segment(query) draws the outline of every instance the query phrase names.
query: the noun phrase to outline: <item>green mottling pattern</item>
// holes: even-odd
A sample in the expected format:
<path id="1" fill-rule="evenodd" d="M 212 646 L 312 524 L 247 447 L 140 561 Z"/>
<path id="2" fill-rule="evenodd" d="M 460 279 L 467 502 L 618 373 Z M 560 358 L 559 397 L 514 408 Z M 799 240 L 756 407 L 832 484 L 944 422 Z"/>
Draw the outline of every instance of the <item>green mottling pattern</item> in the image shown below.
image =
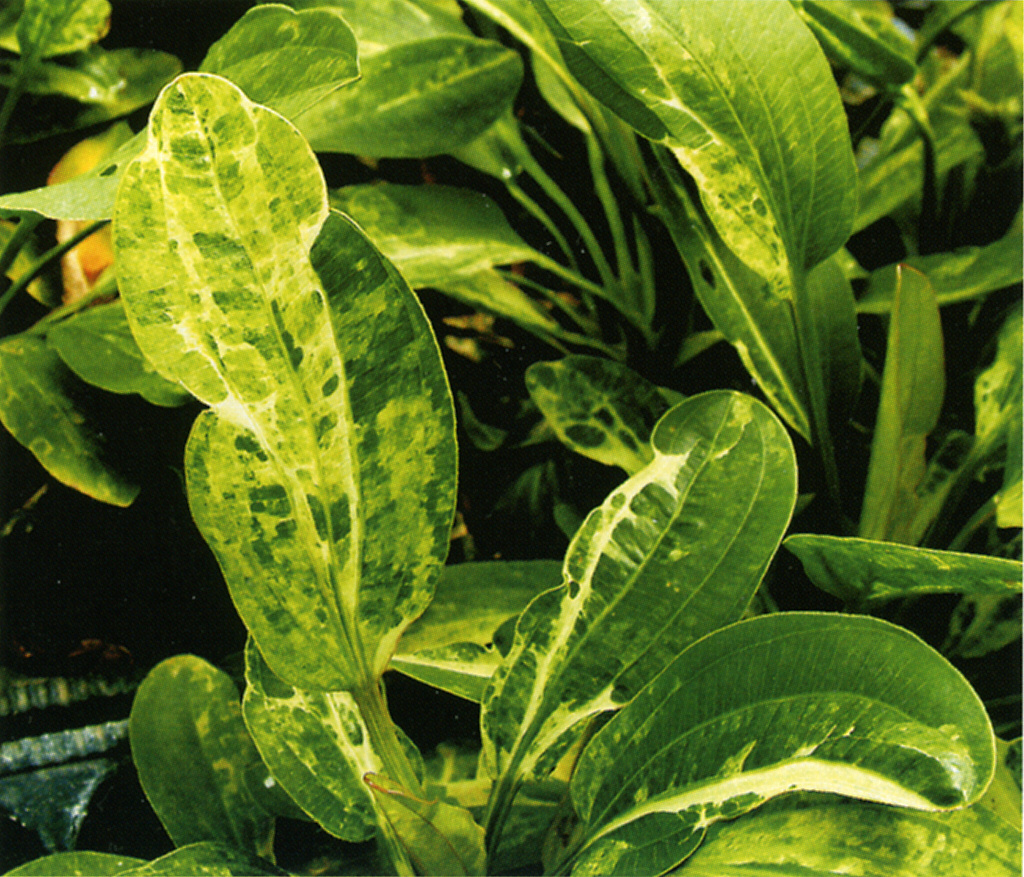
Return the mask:
<path id="1" fill-rule="evenodd" d="M 213 407 L 197 420 L 186 452 L 186 469 L 193 515 L 217 556 L 239 611 L 276 674 L 301 687 L 331 690 L 358 686 L 382 673 L 399 633 L 428 603 L 437 569 L 446 552 L 455 485 L 454 413 L 437 346 L 421 308 L 406 285 L 348 220 L 328 214 L 325 185 L 314 157 L 299 133 L 279 115 L 249 102 L 236 88 L 216 76 L 184 75 L 165 91 L 153 112 L 148 149 L 127 171 L 119 194 L 114 233 L 122 292 L 136 339 L 157 368 Z"/>
<path id="2" fill-rule="evenodd" d="M 671 409 L 654 429 L 654 460 L 615 491 L 586 520 L 567 551 L 561 588 L 538 596 L 521 617 L 511 651 L 495 675 L 485 697 L 482 717 L 485 751 L 493 775 L 543 776 L 568 744 L 571 728 L 587 717 L 625 704 L 685 647 L 699 637 L 741 616 L 781 538 L 795 503 L 796 473 L 792 447 L 781 425 L 765 406 L 739 393 L 715 392 L 692 398 Z"/>

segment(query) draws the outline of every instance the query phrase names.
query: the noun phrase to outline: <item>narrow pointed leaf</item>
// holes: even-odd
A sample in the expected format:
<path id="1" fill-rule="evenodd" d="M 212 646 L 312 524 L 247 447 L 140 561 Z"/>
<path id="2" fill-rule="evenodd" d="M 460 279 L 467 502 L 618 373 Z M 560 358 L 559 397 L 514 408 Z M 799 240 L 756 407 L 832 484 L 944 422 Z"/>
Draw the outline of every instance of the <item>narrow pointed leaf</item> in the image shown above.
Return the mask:
<path id="1" fill-rule="evenodd" d="M 652 440 L 654 460 L 616 490 L 586 520 L 568 548 L 561 587 L 538 596 L 520 617 L 511 651 L 496 674 L 485 698 L 481 722 L 489 770 L 513 789 L 522 778 L 541 777 L 552 768 L 570 740 L 569 734 L 581 720 L 626 703 L 688 643 L 740 616 L 752 596 L 788 522 L 795 499 L 795 464 L 792 447 L 781 425 L 761 403 L 739 393 L 717 392 L 694 397 L 675 406 L 656 425 Z"/>
<path id="2" fill-rule="evenodd" d="M 269 4 L 250 9 L 223 37 L 211 46 L 199 69 L 224 76 L 240 87 L 252 101 L 274 108 L 287 118 L 293 119 L 337 89 L 354 80 L 358 74 L 356 39 L 341 15 L 333 9 L 313 9 L 296 12 L 283 5 Z"/>
<path id="3" fill-rule="evenodd" d="M 799 557 L 808 576 L 817 586 L 853 605 L 876 604 L 899 598 L 931 593 L 987 594 L 1005 596 L 1020 592 L 1023 574 L 1021 562 L 1010 559 L 927 549 L 855 538 L 843 538 L 823 535 L 797 534 L 787 538 L 783 545 Z"/>
<path id="4" fill-rule="evenodd" d="M 717 823 L 701 847 L 679 872 L 680 877 L 766 877 L 770 874 L 791 877 L 831 877 L 839 873 L 856 877 L 959 877 L 968 873 L 976 877 L 1015 877 L 1020 871 L 1021 848 L 1019 832 L 997 819 L 990 810 L 980 805 L 951 812 L 923 812 L 821 795 L 807 794 L 782 798 L 734 821 Z"/>
<path id="5" fill-rule="evenodd" d="M 921 537 L 911 529 L 918 504 L 917 489 L 925 474 L 925 441 L 938 421 L 945 390 L 944 356 L 941 321 L 934 293 L 925 276 L 903 267 L 890 322 L 881 392 L 858 535 L 868 539 L 914 543 Z"/>
<path id="6" fill-rule="evenodd" d="M 382 769 L 371 748 L 369 735 L 354 700 L 347 692 L 315 692 L 294 688 L 273 675 L 251 640 L 246 648 L 246 679 L 248 684 L 243 699 L 243 714 L 257 748 L 275 779 L 298 806 L 331 834 L 350 842 L 366 841 L 373 836 L 376 824 L 372 798 L 362 782 L 363 774 Z"/>
<path id="7" fill-rule="evenodd" d="M 486 859 L 484 845 L 484 830 L 474 820 L 468 810 L 440 801 L 428 801 L 415 797 L 382 776 L 370 775 L 365 778 L 379 807 L 408 853 L 420 874 L 463 876 L 486 874 Z"/>
<path id="8" fill-rule="evenodd" d="M 360 61 L 361 80 L 335 92 L 298 117 L 295 121 L 316 151 L 352 153 L 380 158 L 426 157 L 444 153 L 483 134 L 511 105 L 522 79 L 522 65 L 518 54 L 500 44 L 470 36 L 440 36 L 395 46 Z"/>
<path id="9" fill-rule="evenodd" d="M 362 684 L 383 672 L 400 632 L 427 605 L 446 546 L 454 501 L 455 456 L 452 406 L 437 347 L 421 308 L 404 282 L 349 221 L 328 211 L 326 189 L 315 159 L 297 131 L 279 115 L 250 102 L 230 82 L 207 74 L 189 74 L 168 87 L 152 112 L 148 150 L 128 170 L 120 190 L 114 232 L 121 289 L 134 336 L 156 369 L 214 407 L 198 417 L 187 447 L 186 468 L 193 515 L 217 556 L 238 609 L 275 673 L 298 687 L 338 690 Z"/>
<path id="10" fill-rule="evenodd" d="M 998 333 L 996 355 L 991 365 L 980 374 L 975 382 L 974 399 L 976 440 L 987 447 L 1000 447 L 1008 438 L 1012 441 L 1015 433 L 1019 434 L 1022 415 L 1022 362 L 1024 358 L 1024 324 L 1021 307 L 1018 302 L 1010 311 Z"/>
<path id="11" fill-rule="evenodd" d="M 686 650 L 593 738 L 583 752 L 572 781 L 573 800 L 589 837 L 582 863 L 601 861 L 603 871 L 581 866 L 579 873 L 610 873 L 639 839 L 623 845 L 621 839 L 630 824 L 644 825 L 643 842 L 650 844 L 678 829 L 680 819 L 699 827 L 737 816 L 791 790 L 822 791 L 923 810 L 941 810 L 978 801 L 991 780 L 995 763 L 995 739 L 983 706 L 969 684 L 946 660 L 908 631 L 871 617 L 789 612 L 757 617 L 714 632 Z"/>
<path id="12" fill-rule="evenodd" d="M 205 841 L 219 841 L 257 855 L 272 856 L 273 821 L 252 797 L 244 779 L 249 766 L 260 759 L 242 719 L 239 695 L 231 678 L 196 656 L 182 655 L 166 660 L 149 672 L 134 698 L 130 722 L 132 754 L 144 791 L 172 840 L 178 846 Z"/>
<path id="13" fill-rule="evenodd" d="M 74 379 L 55 352 L 40 338 L 23 334 L 6 337 L 0 345 L 0 420 L 13 437 L 31 451 L 43 467 L 60 482 L 98 500 L 122 507 L 130 505 L 140 489 L 112 470 L 103 460 L 101 438 L 86 424 L 84 416 L 65 392 Z"/>
<path id="14" fill-rule="evenodd" d="M 88 308 L 56 324 L 47 331 L 46 341 L 58 354 L 67 366 L 86 382 L 114 393 L 137 393 L 153 404 L 167 406 L 181 405 L 191 397 L 182 388 L 157 374 L 142 354 L 130 331 L 121 300 Z"/>
<path id="15" fill-rule="evenodd" d="M 560 441 L 576 452 L 605 464 L 619 466 L 632 476 L 654 459 L 654 452 L 650 446 L 651 433 L 656 423 L 672 404 L 681 400 L 678 394 L 659 388 L 622 364 L 609 360 L 586 356 L 573 355 L 554 362 L 534 363 L 526 372 L 527 388 L 533 400 Z"/>
<path id="16" fill-rule="evenodd" d="M 698 186 L 705 209 L 728 247 L 756 272 L 766 278 L 809 269 L 842 246 L 850 232 L 856 208 L 855 173 L 852 150 L 839 95 L 823 53 L 789 2 L 674 2 L 670 0 L 542 0 L 538 3 L 556 34 L 569 67 L 592 93 L 648 138 L 668 145 Z"/>

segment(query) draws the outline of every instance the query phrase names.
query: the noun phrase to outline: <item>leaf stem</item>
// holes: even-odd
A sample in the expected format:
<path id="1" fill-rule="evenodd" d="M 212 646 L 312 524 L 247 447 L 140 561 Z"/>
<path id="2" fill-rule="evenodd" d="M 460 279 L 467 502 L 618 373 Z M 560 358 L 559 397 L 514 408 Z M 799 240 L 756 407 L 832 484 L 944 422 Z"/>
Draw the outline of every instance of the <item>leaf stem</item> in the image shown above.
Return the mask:
<path id="1" fill-rule="evenodd" d="M 107 224 L 110 220 L 99 220 L 87 226 L 65 242 L 50 249 L 39 258 L 28 271 L 9 287 L 7 291 L 0 298 L 0 315 L 4 311 L 10 302 L 18 293 L 22 291 L 54 261 L 60 258 L 84 240 Z"/>
<path id="2" fill-rule="evenodd" d="M 353 690 L 352 695 L 366 724 L 373 750 L 381 760 L 386 774 L 390 778 L 399 783 L 415 796 L 422 797 L 423 793 L 420 781 L 413 768 L 399 739 L 396 727 L 390 717 L 384 695 L 379 681 L 375 681 Z"/>
<path id="3" fill-rule="evenodd" d="M 529 196 L 512 178 L 505 181 L 508 192 L 533 218 L 540 222 L 552 237 L 561 251 L 568 261 L 573 270 L 579 272 L 579 266 L 573 251 L 564 235 L 551 218 L 536 201 Z"/>

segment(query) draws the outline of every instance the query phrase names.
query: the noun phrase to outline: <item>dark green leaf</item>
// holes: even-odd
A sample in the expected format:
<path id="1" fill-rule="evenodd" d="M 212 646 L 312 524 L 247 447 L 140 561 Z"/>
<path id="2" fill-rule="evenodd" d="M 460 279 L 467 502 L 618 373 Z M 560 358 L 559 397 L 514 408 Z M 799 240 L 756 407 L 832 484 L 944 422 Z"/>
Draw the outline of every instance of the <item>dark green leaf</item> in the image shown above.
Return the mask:
<path id="1" fill-rule="evenodd" d="M 258 855 L 272 857 L 273 819 L 256 803 L 244 779 L 248 769 L 260 758 L 243 722 L 238 692 L 229 676 L 199 658 L 186 654 L 167 659 L 150 671 L 135 696 L 130 721 L 132 753 L 141 784 L 147 797 L 176 846 L 215 840 Z"/>
<path id="2" fill-rule="evenodd" d="M 54 324 L 47 332 L 47 343 L 57 351 L 66 365 L 84 381 L 114 393 L 137 393 L 153 404 L 168 406 L 181 405 L 191 397 L 182 388 L 157 374 L 142 354 L 130 331 L 122 303 L 117 301 L 88 308 L 67 319 Z"/>
<path id="3" fill-rule="evenodd" d="M 41 339 L 23 334 L 6 337 L 0 345 L 0 421 L 17 440 L 30 450 L 48 472 L 59 481 L 93 498 L 122 507 L 130 505 L 140 490 L 109 468 L 102 460 L 102 441 L 86 424 L 83 416 L 64 391 L 73 378 L 54 351 Z"/>

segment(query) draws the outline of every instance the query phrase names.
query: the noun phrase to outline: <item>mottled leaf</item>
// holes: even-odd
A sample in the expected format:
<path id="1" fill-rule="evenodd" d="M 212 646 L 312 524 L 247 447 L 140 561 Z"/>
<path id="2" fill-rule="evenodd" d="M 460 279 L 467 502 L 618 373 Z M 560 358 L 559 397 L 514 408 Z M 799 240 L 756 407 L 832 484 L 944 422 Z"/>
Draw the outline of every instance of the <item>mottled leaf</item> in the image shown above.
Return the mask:
<path id="1" fill-rule="evenodd" d="M 425 157 L 444 153 L 481 135 L 511 104 L 522 79 L 522 65 L 518 54 L 500 44 L 470 36 L 439 36 L 398 45 L 360 60 L 360 81 L 335 92 L 294 120 L 316 151 L 353 153 L 381 158 Z"/>
<path id="2" fill-rule="evenodd" d="M 182 388 L 157 374 L 142 354 L 130 331 L 122 303 L 118 300 L 80 311 L 69 318 L 56 323 L 47 330 L 46 340 L 68 367 L 84 381 L 114 393 L 137 393 L 153 404 L 168 406 L 181 405 L 190 398 Z"/>
<path id="3" fill-rule="evenodd" d="M 362 60 L 397 45 L 436 36 L 451 35 L 467 35 L 471 33 L 462 20 L 461 11 L 456 0 L 378 0 L 370 4 L 360 0 L 288 0 L 289 5 L 301 10 L 327 7 L 338 11 L 352 29 L 358 41 L 359 55 Z"/>
<path id="4" fill-rule="evenodd" d="M 720 820 L 739 816 L 769 799 L 792 790 L 822 791 L 923 810 L 939 810 L 972 803 L 982 796 L 994 771 L 995 742 L 985 709 L 969 684 L 944 658 L 906 630 L 871 617 L 789 612 L 752 618 L 717 631 L 689 647 L 588 743 L 572 780 L 573 799 L 588 836 L 573 874 L 642 873 L 617 868 L 639 844 L 673 843 L 681 859 L 692 851 L 692 832 L 679 835 L 681 823 L 696 833 Z M 665 848 L 658 857 L 662 865 L 671 857 Z"/>
<path id="5" fill-rule="evenodd" d="M 945 653 L 963 658 L 979 658 L 1003 648 L 1020 639 L 1022 634 L 1022 603 L 1019 595 L 1005 595 L 988 594 L 964 596 L 956 607 L 950 620 L 948 637 L 943 647 Z"/>
<path id="6" fill-rule="evenodd" d="M 272 857 L 273 820 L 254 800 L 244 779 L 249 766 L 260 759 L 243 721 L 238 691 L 229 676 L 198 657 L 183 655 L 165 660 L 151 670 L 135 695 L 130 720 L 132 754 L 142 787 L 175 846 L 214 840 L 263 857 Z"/>
<path id="7" fill-rule="evenodd" d="M 419 681 L 476 703 L 481 703 L 487 685 L 501 661 L 501 655 L 495 646 L 485 647 L 473 642 L 464 642 L 393 655 L 390 668 Z"/>
<path id="8" fill-rule="evenodd" d="M 140 489 L 116 473 L 103 460 L 101 438 L 88 427 L 83 416 L 66 392 L 74 379 L 55 352 L 40 338 L 25 334 L 6 337 L 0 345 L 0 420 L 14 438 L 31 451 L 44 468 L 57 480 L 93 498 L 121 507 L 130 505 Z"/>
<path id="9" fill-rule="evenodd" d="M 852 877 L 962 877 L 1015 877 L 1020 871 L 1021 848 L 1019 835 L 980 804 L 952 812 L 928 812 L 895 808 L 819 794 L 788 795 L 734 821 L 716 823 L 702 845 L 677 874 L 681 877 L 748 877 L 771 874 L 792 877 L 832 877 L 838 873 Z"/>
<path id="10" fill-rule="evenodd" d="M 234 85 L 208 74 L 189 74 L 167 88 L 151 114 L 148 149 L 125 173 L 113 226 L 120 285 L 133 334 L 156 369 L 213 407 L 197 419 L 186 451 L 186 470 L 193 516 L 217 556 L 237 607 L 271 668 L 290 685 L 334 691 L 372 683 L 383 671 L 401 632 L 426 606 L 447 547 L 454 502 L 455 458 L 453 409 L 438 349 L 422 309 L 402 279 L 349 221 L 328 211 L 326 187 L 315 159 L 299 133 L 280 116 L 247 100 Z"/>
<path id="11" fill-rule="evenodd" d="M 331 834 L 351 842 L 364 841 L 372 837 L 376 825 L 372 799 L 362 781 L 363 775 L 382 768 L 371 746 L 368 732 L 352 696 L 345 692 L 319 692 L 296 689 L 274 676 L 250 639 L 246 652 L 246 677 L 248 685 L 242 702 L 245 720 L 260 753 L 276 780 L 297 805 Z"/>
<path id="12" fill-rule="evenodd" d="M 824 535 L 798 534 L 787 538 L 782 544 L 799 557 L 809 578 L 819 587 L 852 605 L 860 606 L 929 593 L 953 593 L 1006 596 L 1020 592 L 1023 573 L 1020 561 L 949 551 L 941 551 L 855 538 L 843 538 Z"/>
<path id="13" fill-rule="evenodd" d="M 788 2 L 674 2 L 670 0 L 543 0 L 538 4 L 556 34 L 569 67 L 589 90 L 647 138 L 668 145 L 699 187 L 703 204 L 726 245 L 765 279 L 808 270 L 846 243 L 856 210 L 855 168 L 845 116 L 829 66 L 815 40 Z"/>
<path id="14" fill-rule="evenodd" d="M 182 847 L 151 862 L 120 872 L 127 877 L 180 877 L 185 874 L 191 877 L 284 877 L 286 872 L 279 870 L 269 862 L 233 847 L 215 842 L 201 842 Z"/>
<path id="15" fill-rule="evenodd" d="M 1008 438 L 1012 441 L 1015 434 L 1019 434 L 1022 415 L 1022 363 L 1024 355 L 1024 325 L 1021 306 L 1019 302 L 1011 308 L 998 333 L 996 354 L 990 366 L 979 374 L 974 387 L 975 429 L 976 441 L 988 447 L 999 448 Z"/>
<path id="16" fill-rule="evenodd" d="M 484 830 L 473 819 L 468 810 L 438 800 L 432 801 L 420 799 L 381 776 L 369 775 L 365 778 L 383 815 L 388 821 L 419 873 L 433 875 L 451 875 L 458 877 L 486 874 L 486 857 L 484 847 Z"/>
<path id="17" fill-rule="evenodd" d="M 6 38 L 0 45 L 8 50 L 20 52 L 24 58 L 44 58 L 80 51 L 97 42 L 109 31 L 111 8 L 109 0 L 25 0 L 19 3 L 15 1 L 22 9 L 15 28 L 15 43 Z"/>
<path id="18" fill-rule="evenodd" d="M 297 13 L 283 5 L 269 4 L 252 8 L 219 40 L 211 46 L 199 69 L 224 76 L 240 87 L 252 101 L 274 108 L 287 118 L 293 119 L 337 89 L 354 80 L 358 74 L 355 36 L 339 13 L 330 9 L 311 9 Z"/>
<path id="19" fill-rule="evenodd" d="M 534 363 L 526 371 L 526 385 L 531 397 L 560 441 L 576 452 L 607 465 L 619 466 L 632 476 L 654 459 L 654 452 L 650 445 L 651 430 L 670 406 L 682 399 L 678 395 L 658 387 L 624 365 L 610 360 L 573 354 L 555 362 Z"/>
<path id="20" fill-rule="evenodd" d="M 944 354 L 941 321 L 933 290 L 925 277 L 912 269 L 901 268 L 899 284 L 890 321 L 882 385 L 858 534 L 862 538 L 915 544 L 922 534 L 914 524 L 919 501 L 917 491 L 925 473 L 925 442 L 938 420 L 945 392 Z"/>
<path id="21" fill-rule="evenodd" d="M 567 550 L 561 587 L 538 596 L 521 615 L 510 652 L 494 677 L 486 695 L 481 719 L 488 769 L 500 780 L 493 808 L 506 807 L 522 779 L 546 775 L 571 741 L 571 731 L 583 720 L 626 703 L 684 647 L 706 633 L 739 618 L 753 594 L 789 520 L 795 498 L 795 460 L 787 434 L 767 408 L 749 396 L 723 391 L 694 396 L 668 411 L 653 430 L 654 460 L 618 488 L 586 519 Z"/>

